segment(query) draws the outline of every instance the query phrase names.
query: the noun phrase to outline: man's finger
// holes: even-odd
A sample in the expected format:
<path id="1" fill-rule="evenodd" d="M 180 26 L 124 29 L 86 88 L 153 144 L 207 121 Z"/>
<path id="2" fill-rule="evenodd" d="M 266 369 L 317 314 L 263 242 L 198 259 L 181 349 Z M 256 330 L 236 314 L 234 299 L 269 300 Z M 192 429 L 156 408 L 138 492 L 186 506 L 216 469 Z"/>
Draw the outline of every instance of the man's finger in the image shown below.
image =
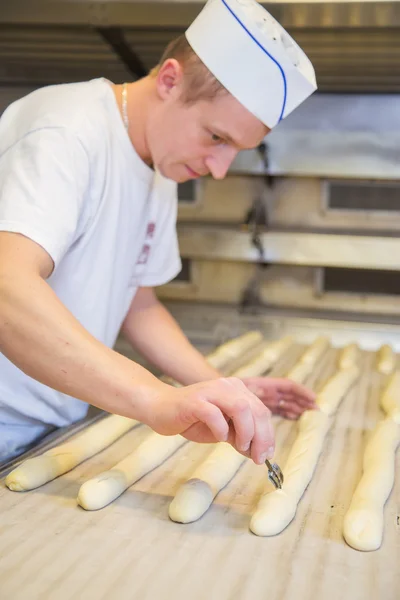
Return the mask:
<path id="1" fill-rule="evenodd" d="M 266 459 L 272 459 L 274 453 L 275 445 L 274 433 L 271 418 L 271 411 L 260 402 L 253 406 L 253 413 L 255 432 L 252 444 L 251 445 L 251 457 L 256 464 L 260 464 L 264 463 Z"/>
<path id="2" fill-rule="evenodd" d="M 290 412 L 285 415 L 285 418 L 292 420 L 296 420 L 300 417 L 298 416 L 300 415 Z"/>
<path id="3" fill-rule="evenodd" d="M 291 382 L 293 383 L 293 385 L 291 389 L 292 394 L 305 400 L 307 400 L 311 402 L 314 402 L 316 398 L 316 394 L 309 388 L 303 385 L 299 384 L 295 382 Z"/>
<path id="4" fill-rule="evenodd" d="M 208 427 L 208 426 L 203 423 L 199 421 L 198 422 L 189 427 L 189 428 L 181 433 L 182 436 L 191 441 L 198 443 L 214 443 L 218 442 L 214 435 Z"/>
<path id="5" fill-rule="evenodd" d="M 309 400 L 295 394 L 291 394 L 279 393 L 280 397 L 282 397 L 285 401 L 295 403 L 300 406 L 306 409 L 311 409 L 316 407 L 317 406 L 315 402 L 316 401 Z"/>
<path id="6" fill-rule="evenodd" d="M 263 389 L 260 386 L 254 385 L 249 384 L 247 387 L 248 387 L 248 390 L 258 397 L 262 397 L 264 393 Z"/>
<path id="7" fill-rule="evenodd" d="M 277 381 L 277 390 L 280 395 L 284 395 L 290 398 L 296 398 L 299 402 L 307 404 L 315 404 L 316 394 L 311 390 L 295 382 L 288 379 L 281 379 Z"/>
<path id="8" fill-rule="evenodd" d="M 277 410 L 277 414 L 278 414 L 286 418 L 288 414 L 292 414 L 296 416 L 296 418 L 302 415 L 307 409 L 291 403 L 285 403 L 278 406 Z"/>
<path id="9" fill-rule="evenodd" d="M 235 447 L 241 452 L 246 452 L 249 448 L 254 436 L 254 422 L 249 401 L 245 395 L 238 396 L 233 390 L 231 394 L 227 394 L 211 401 L 213 405 L 217 406 L 226 416 L 230 418 L 235 431 Z"/>
<path id="10" fill-rule="evenodd" d="M 229 427 L 227 421 L 219 408 L 212 403 L 202 400 L 197 402 L 196 406 L 194 407 L 193 414 L 199 421 L 207 426 L 212 433 L 216 441 L 225 441 L 228 439 Z"/>

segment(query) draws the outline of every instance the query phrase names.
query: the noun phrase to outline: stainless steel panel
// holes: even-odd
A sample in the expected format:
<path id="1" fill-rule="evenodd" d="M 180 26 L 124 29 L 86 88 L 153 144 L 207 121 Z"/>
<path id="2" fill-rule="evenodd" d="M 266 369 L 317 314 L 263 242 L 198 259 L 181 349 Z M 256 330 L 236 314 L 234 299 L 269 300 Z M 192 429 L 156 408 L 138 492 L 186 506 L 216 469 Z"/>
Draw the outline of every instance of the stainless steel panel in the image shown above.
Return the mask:
<path id="1" fill-rule="evenodd" d="M 276 175 L 288 174 L 293 175 L 324 177 L 341 177 L 371 179 L 398 179 L 400 159 L 400 124 L 399 95 L 379 95 L 315 94 L 277 126 L 265 139 L 269 149 L 270 173 Z M 264 172 L 264 167 L 258 153 L 254 151 L 242 151 L 231 167 L 231 172 L 260 174 Z"/>

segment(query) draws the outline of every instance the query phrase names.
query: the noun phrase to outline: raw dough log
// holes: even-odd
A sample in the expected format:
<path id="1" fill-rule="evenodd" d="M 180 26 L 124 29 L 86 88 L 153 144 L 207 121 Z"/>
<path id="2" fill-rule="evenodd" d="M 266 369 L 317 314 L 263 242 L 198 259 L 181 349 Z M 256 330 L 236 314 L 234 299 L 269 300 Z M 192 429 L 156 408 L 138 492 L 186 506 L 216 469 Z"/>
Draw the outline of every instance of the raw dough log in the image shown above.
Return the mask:
<path id="1" fill-rule="evenodd" d="M 88 510 L 99 510 L 113 501 L 135 482 L 161 464 L 188 440 L 179 435 L 173 436 L 163 436 L 153 432 L 140 444 L 136 450 L 112 468 L 85 482 L 80 488 L 77 500 L 79 505 Z"/>
<path id="2" fill-rule="evenodd" d="M 312 372 L 321 357 L 325 352 L 329 346 L 329 340 L 321 335 L 309 346 L 292 369 L 288 373 L 286 377 L 298 383 L 303 383 Z"/>
<path id="3" fill-rule="evenodd" d="M 381 396 L 380 403 L 381 407 L 388 416 L 395 422 L 400 425 L 400 371 L 395 371 L 390 377 L 387 385 L 385 390 Z"/>
<path id="4" fill-rule="evenodd" d="M 286 378 L 290 379 L 300 384 L 304 382 L 311 373 L 313 368 L 313 366 L 307 363 L 297 362 L 293 368 L 287 373 Z"/>
<path id="5" fill-rule="evenodd" d="M 228 341 L 217 348 L 207 356 L 207 360 L 215 369 L 222 369 L 231 361 L 238 358 L 243 354 L 261 342 L 263 337 L 260 331 L 250 331 L 237 338 Z"/>
<path id="6" fill-rule="evenodd" d="M 318 461 L 323 445 L 324 440 L 332 420 L 325 413 L 315 410 L 304 412 L 298 422 L 299 431 L 283 470 L 285 479 L 282 489 L 270 492 L 262 496 L 257 508 L 251 519 L 250 528 L 253 533 L 260 536 L 271 536 L 279 533 L 286 528 L 293 519 L 296 513 L 298 503 L 301 498 L 311 479 Z"/>
<path id="7" fill-rule="evenodd" d="M 316 365 L 318 361 L 328 348 L 329 346 L 329 341 L 325 336 L 320 336 L 313 342 L 300 358 L 300 362 L 305 363 L 311 364 L 312 366 Z"/>
<path id="8" fill-rule="evenodd" d="M 36 457 L 26 460 L 7 476 L 5 482 L 8 488 L 14 491 L 27 491 L 38 487 L 74 468 L 79 464 L 107 447 L 140 422 L 116 415 L 106 417 L 99 422 L 91 426 L 71 440 Z"/>
<path id="9" fill-rule="evenodd" d="M 397 357 L 395 353 L 390 345 L 384 345 L 378 350 L 377 363 L 377 369 L 380 373 L 385 374 L 391 374 L 396 367 Z"/>
<path id="10" fill-rule="evenodd" d="M 321 411 L 330 416 L 335 413 L 341 401 L 358 378 L 360 373 L 359 369 L 355 365 L 346 369 L 336 372 L 325 385 L 317 397 L 317 403 Z"/>
<path id="11" fill-rule="evenodd" d="M 326 383 L 317 398 L 317 403 L 320 407 L 320 410 L 305 411 L 298 421 L 298 434 L 283 470 L 284 478 L 283 488 L 266 494 L 262 497 L 250 523 L 250 528 L 256 535 L 265 536 L 275 535 L 285 529 L 295 516 L 298 503 L 311 479 L 323 447 L 324 440 L 332 422 L 331 415 L 333 415 L 349 388 L 359 375 L 359 371 L 357 367 L 340 371 Z"/>
<path id="12" fill-rule="evenodd" d="M 292 344 L 294 340 L 289 336 L 286 337 L 269 344 L 254 358 L 248 363 L 244 365 L 236 371 L 233 376 L 242 378 L 260 376 L 273 366 Z"/>
<path id="13" fill-rule="evenodd" d="M 202 464 L 196 469 L 191 478 L 180 487 L 175 497 L 172 501 L 169 507 L 169 518 L 179 523 L 190 523 L 201 518 L 208 509 L 218 492 L 226 486 L 237 472 L 246 459 L 229 444 L 222 442 L 221 441 Z"/>
<path id="14" fill-rule="evenodd" d="M 175 497 L 169 507 L 169 516 L 173 521 L 183 523 L 189 523 L 201 518 L 208 509 L 219 491 L 225 487 L 234 476 L 246 459 L 227 443 L 219 443 L 206 460 L 196 469 L 191 478 L 180 487 Z"/>
<path id="15" fill-rule="evenodd" d="M 352 343 L 344 347 L 340 354 L 338 363 L 339 369 L 345 369 L 349 368 L 353 366 L 357 366 L 357 363 L 360 357 L 360 349 L 356 343 Z"/>
<path id="16" fill-rule="evenodd" d="M 260 344 L 263 338 L 261 333 L 257 331 L 250 331 L 219 346 L 209 354 L 205 358 L 214 368 L 224 370 L 229 366 L 229 364 L 239 358 L 243 354 Z M 161 380 L 175 387 L 181 387 L 181 384 L 168 376 L 162 376 Z"/>
<path id="17" fill-rule="evenodd" d="M 178 522 L 187 523 L 197 520 L 207 511 L 218 492 L 228 484 L 242 464 L 245 458 L 228 444 L 220 443 L 207 459 L 179 489 L 169 508 L 169 515 L 171 519 Z M 259 376 L 284 353 L 292 343 L 292 337 L 285 337 L 269 345 L 248 364 L 235 371 L 233 375 L 237 377 L 244 377 Z"/>
<path id="18" fill-rule="evenodd" d="M 384 506 L 393 486 L 395 474 L 395 454 L 400 441 L 400 427 L 388 417 L 378 424 L 365 448 L 363 464 L 363 475 L 355 491 L 349 508 L 345 516 L 343 526 L 343 534 L 347 543 L 357 550 L 370 551 L 378 549 L 382 542 L 384 523 Z"/>

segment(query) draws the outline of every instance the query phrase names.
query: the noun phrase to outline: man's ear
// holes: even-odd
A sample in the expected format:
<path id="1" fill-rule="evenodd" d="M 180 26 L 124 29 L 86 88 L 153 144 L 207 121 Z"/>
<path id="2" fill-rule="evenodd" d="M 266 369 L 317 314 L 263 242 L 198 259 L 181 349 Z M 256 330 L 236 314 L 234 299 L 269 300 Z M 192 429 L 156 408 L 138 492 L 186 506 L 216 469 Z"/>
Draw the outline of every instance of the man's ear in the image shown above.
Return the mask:
<path id="1" fill-rule="evenodd" d="M 164 100 L 174 97 L 178 97 L 181 93 L 183 82 L 183 70 L 181 64 L 175 59 L 169 58 L 160 67 L 156 77 L 156 86 L 159 97 Z"/>

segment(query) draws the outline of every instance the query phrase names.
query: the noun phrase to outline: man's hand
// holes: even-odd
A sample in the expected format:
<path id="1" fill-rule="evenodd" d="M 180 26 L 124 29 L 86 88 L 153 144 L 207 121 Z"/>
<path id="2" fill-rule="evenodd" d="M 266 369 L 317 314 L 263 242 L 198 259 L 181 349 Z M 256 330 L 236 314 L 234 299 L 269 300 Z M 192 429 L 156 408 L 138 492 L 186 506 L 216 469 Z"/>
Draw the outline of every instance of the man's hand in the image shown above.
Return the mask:
<path id="1" fill-rule="evenodd" d="M 180 388 L 164 385 L 155 397 L 150 400 L 147 424 L 158 433 L 165 435 L 180 434 L 190 440 L 197 442 L 210 442 L 227 441 L 241 453 L 253 459 L 255 463 L 262 464 L 266 458 L 272 458 L 274 451 L 274 438 L 270 410 L 246 386 L 239 378 L 229 377 L 195 384 Z"/>
<path id="2" fill-rule="evenodd" d="M 252 392 L 274 413 L 289 419 L 297 419 L 304 411 L 317 408 L 315 401 L 315 394 L 302 385 L 288 379 L 277 379 L 266 377 L 255 377 L 251 378 L 244 378 L 243 381 L 248 388 Z"/>

